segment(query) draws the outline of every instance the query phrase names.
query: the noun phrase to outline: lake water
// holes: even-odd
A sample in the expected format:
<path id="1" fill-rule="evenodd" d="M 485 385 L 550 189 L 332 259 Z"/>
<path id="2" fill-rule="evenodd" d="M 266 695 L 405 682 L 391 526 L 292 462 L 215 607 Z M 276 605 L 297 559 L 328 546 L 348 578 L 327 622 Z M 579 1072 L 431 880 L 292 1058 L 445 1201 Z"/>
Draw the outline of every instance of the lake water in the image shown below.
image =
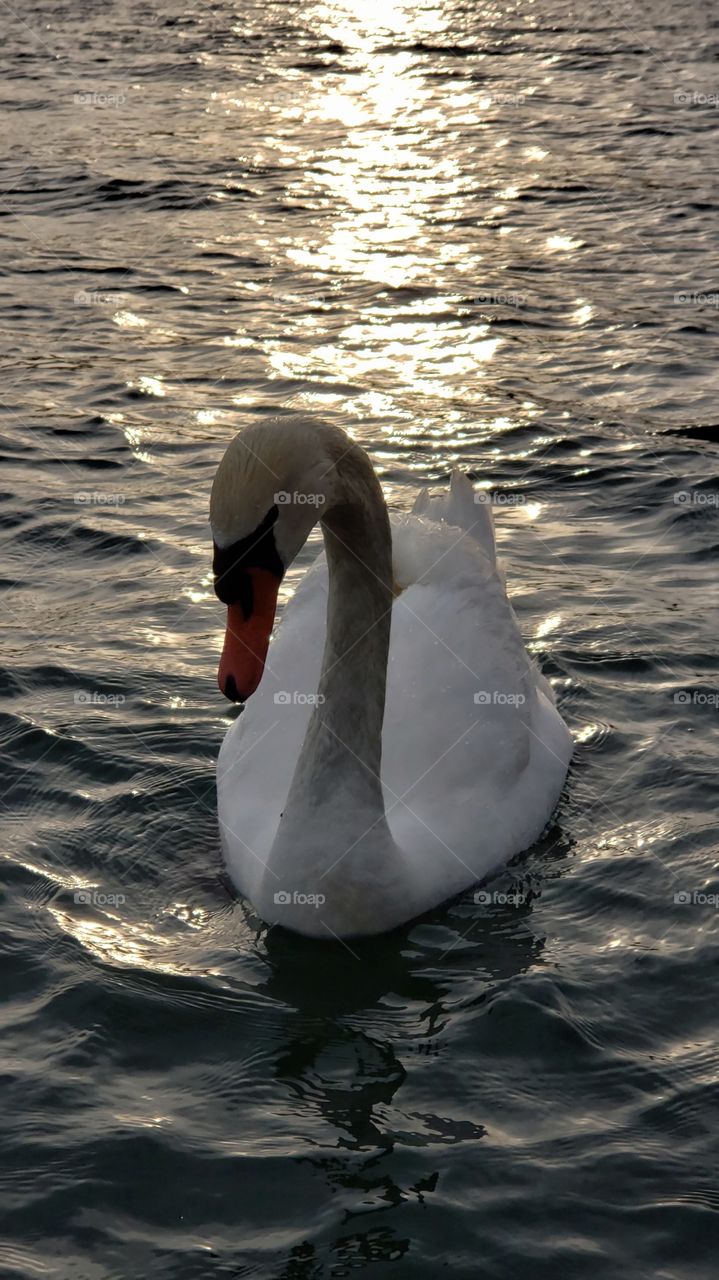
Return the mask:
<path id="1" fill-rule="evenodd" d="M 55 1280 L 388 1278 L 481 1280 L 713 1280 L 718 1239 L 716 994 L 719 874 L 715 825 L 719 711 L 717 520 L 719 19 L 710 0 L 613 4 L 410 2 L 37 4 L 1 10 L 4 30 L 0 423 L 3 653 L 0 681 L 4 1037 L 0 1255 L 2 1276 Z M 524 636 L 553 684 L 578 746 L 561 804 L 543 839 L 492 884 L 489 905 L 466 896 L 396 934 L 345 949 L 268 931 L 232 893 L 221 868 L 213 766 L 233 712 L 214 684 L 225 613 L 211 591 L 208 491 L 226 440 L 251 415 L 311 411 L 336 419 L 368 448 L 394 511 L 458 466 L 494 490 L 498 543 Z M 320 545 L 317 535 L 286 578 L 284 599 Z"/>

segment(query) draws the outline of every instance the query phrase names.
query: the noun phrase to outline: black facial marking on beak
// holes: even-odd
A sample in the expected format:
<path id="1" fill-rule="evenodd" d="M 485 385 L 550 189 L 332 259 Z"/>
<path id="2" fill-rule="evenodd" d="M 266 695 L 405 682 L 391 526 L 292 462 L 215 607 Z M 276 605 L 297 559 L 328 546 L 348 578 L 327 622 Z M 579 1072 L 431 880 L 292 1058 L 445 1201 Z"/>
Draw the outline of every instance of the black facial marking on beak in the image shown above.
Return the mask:
<path id="1" fill-rule="evenodd" d="M 245 620 L 249 620 L 251 616 L 253 607 L 254 593 L 252 578 L 249 573 L 242 573 L 237 576 L 236 582 L 239 593 L 235 602 L 239 604 L 242 610 Z"/>
<path id="2" fill-rule="evenodd" d="M 273 505 L 259 526 L 249 535 L 224 548 L 219 548 L 215 543 L 213 560 L 214 590 L 219 600 L 228 605 L 239 604 L 246 620 L 251 616 L 254 601 L 252 581 L 247 569 L 265 569 L 281 580 L 284 575 L 285 567 L 276 549 L 273 527 L 278 517 L 278 507 Z"/>

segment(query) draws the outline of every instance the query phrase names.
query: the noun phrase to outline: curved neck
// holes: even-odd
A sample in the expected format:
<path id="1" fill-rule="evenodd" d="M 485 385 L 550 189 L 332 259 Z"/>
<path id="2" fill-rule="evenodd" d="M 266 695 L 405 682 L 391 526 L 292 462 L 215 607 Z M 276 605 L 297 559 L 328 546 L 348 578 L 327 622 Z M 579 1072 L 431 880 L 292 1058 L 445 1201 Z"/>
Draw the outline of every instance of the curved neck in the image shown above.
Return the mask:
<path id="1" fill-rule="evenodd" d="M 311 716 L 285 807 L 285 815 L 298 802 L 304 809 L 332 801 L 331 790 L 339 786 L 345 803 L 355 800 L 360 810 L 385 814 L 381 783 L 381 745 L 393 595 L 391 531 L 384 497 L 369 460 L 362 450 L 353 447 L 335 464 L 342 497 L 322 517 L 329 578 L 326 640 L 317 703 Z"/>

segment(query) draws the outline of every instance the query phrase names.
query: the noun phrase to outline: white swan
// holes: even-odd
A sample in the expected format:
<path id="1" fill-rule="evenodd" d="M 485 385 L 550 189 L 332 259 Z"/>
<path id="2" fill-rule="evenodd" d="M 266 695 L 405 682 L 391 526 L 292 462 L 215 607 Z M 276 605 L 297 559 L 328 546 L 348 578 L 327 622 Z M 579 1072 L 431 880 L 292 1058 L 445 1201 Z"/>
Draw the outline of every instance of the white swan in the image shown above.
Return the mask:
<path id="1" fill-rule="evenodd" d="M 218 677 L 221 689 L 235 701 L 254 697 L 226 734 L 218 764 L 218 808 L 226 861 L 232 880 L 262 918 L 323 939 L 383 932 L 414 918 L 495 871 L 539 836 L 560 796 L 572 750 L 570 735 L 555 706 L 550 686 L 528 657 L 496 563 L 490 507 L 476 500 L 470 481 L 455 471 L 449 494 L 437 499 L 422 492 L 411 515 L 390 521 L 377 477 L 365 452 L 336 427 L 305 417 L 254 422 L 232 440 L 218 468 L 211 499 L 216 594 L 228 605 L 228 626 Z M 304 576 L 283 617 L 265 663 L 280 579 L 319 518 L 326 551 Z"/>

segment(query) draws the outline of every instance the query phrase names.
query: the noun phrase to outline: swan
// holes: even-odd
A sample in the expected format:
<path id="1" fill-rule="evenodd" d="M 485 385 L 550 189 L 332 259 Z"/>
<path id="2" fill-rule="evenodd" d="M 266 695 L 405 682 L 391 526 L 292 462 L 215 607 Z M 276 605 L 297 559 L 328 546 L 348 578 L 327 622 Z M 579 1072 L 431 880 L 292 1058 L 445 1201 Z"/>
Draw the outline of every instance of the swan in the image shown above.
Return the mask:
<path id="1" fill-rule="evenodd" d="M 540 836 L 560 797 L 572 750 L 572 739 L 555 705 L 552 688 L 528 656 L 497 564 L 490 506 L 461 473 L 453 472 L 449 493 L 435 498 L 422 491 L 411 513 L 390 519 L 378 479 L 366 452 L 339 427 L 311 416 L 255 420 L 231 440 L 217 469 L 210 500 L 215 594 L 227 607 L 227 627 L 218 673 L 219 689 L 233 701 L 249 702 L 226 733 L 218 760 L 218 813 L 225 860 L 232 881 L 265 922 L 327 940 L 382 933 L 413 919 L 495 872 Z M 269 645 L 281 579 L 319 520 L 325 551 L 303 576 Z"/>

